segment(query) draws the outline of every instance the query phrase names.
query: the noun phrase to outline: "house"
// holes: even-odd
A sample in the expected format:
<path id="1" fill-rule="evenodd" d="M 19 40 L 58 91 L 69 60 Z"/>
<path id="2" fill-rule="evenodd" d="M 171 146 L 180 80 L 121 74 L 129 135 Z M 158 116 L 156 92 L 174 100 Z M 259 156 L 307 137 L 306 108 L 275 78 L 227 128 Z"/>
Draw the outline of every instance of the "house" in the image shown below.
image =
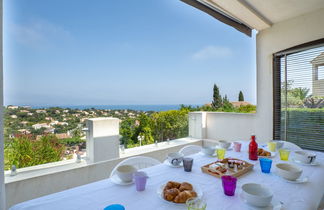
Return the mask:
<path id="1" fill-rule="evenodd" d="M 46 123 L 38 123 L 40 124 L 35 124 L 31 126 L 36 130 L 42 128 L 47 128 L 45 129 L 50 128 L 52 127 Z"/>
<path id="2" fill-rule="evenodd" d="M 55 135 L 58 139 L 62 139 L 71 138 L 71 136 L 67 133 L 62 133 L 58 134 L 55 134 Z"/>
<path id="3" fill-rule="evenodd" d="M 29 130 L 25 129 L 19 129 L 18 132 L 20 132 L 22 134 L 30 134 L 31 132 Z"/>
<path id="4" fill-rule="evenodd" d="M 7 108 L 10 109 L 18 109 L 19 107 L 20 106 L 8 105 Z"/>
<path id="5" fill-rule="evenodd" d="M 13 119 L 17 119 L 17 115 L 11 115 L 9 116 Z"/>
<path id="6" fill-rule="evenodd" d="M 40 113 L 38 114 L 42 113 L 46 113 L 46 110 L 36 110 L 36 113 Z"/>
<path id="7" fill-rule="evenodd" d="M 251 103 L 244 101 L 237 101 L 233 102 L 229 102 L 236 108 L 237 108 L 241 106 L 251 105 Z"/>
<path id="8" fill-rule="evenodd" d="M 312 95 L 315 96 L 320 97 L 324 97 L 324 52 L 323 52 L 311 61 L 312 67 L 312 73 L 313 71 L 312 78 Z"/>

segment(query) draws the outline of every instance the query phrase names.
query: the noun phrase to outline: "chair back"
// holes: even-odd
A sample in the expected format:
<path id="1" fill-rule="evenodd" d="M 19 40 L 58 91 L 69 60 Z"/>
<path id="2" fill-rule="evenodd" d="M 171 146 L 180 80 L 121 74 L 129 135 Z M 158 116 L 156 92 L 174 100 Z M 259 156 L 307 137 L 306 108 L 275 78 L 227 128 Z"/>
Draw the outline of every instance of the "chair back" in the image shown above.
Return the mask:
<path id="1" fill-rule="evenodd" d="M 184 147 L 179 150 L 179 153 L 181 153 L 185 156 L 186 156 L 198 153 L 202 150 L 202 147 L 197 145 L 188 145 Z"/>
<path id="2" fill-rule="evenodd" d="M 145 168 L 147 168 L 156 165 L 160 164 L 162 163 L 158 160 L 150 157 L 142 156 L 136 156 L 124 160 L 120 162 L 120 163 L 115 166 L 110 175 L 111 178 L 114 174 L 115 175 L 117 168 L 122 165 L 131 165 L 137 169 L 138 170 Z"/>

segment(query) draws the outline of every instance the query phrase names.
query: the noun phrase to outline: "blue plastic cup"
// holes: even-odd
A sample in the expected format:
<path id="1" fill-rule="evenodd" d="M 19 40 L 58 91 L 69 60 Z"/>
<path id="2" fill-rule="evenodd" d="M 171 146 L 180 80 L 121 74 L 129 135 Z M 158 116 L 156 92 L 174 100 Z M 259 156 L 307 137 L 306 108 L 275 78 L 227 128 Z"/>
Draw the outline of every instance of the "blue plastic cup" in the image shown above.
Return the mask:
<path id="1" fill-rule="evenodd" d="M 261 171 L 264 173 L 270 173 L 271 165 L 272 165 L 272 161 L 271 159 L 263 158 L 259 158 L 260 163 L 261 167 Z"/>

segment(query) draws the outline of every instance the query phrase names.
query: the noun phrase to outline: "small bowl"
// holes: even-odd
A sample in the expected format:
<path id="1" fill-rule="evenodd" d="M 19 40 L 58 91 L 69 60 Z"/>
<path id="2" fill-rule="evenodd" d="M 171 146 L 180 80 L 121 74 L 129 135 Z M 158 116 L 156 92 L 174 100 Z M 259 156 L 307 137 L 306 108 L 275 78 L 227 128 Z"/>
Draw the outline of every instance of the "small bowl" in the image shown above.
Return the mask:
<path id="1" fill-rule="evenodd" d="M 219 140 L 218 142 L 220 147 L 224 149 L 228 149 L 230 147 L 231 143 L 232 142 L 228 142 L 224 140 Z"/>
<path id="2" fill-rule="evenodd" d="M 178 152 L 173 152 L 175 153 L 169 153 L 167 157 L 168 160 L 171 165 L 176 166 L 180 166 L 181 162 L 182 163 L 184 156 L 182 153 Z"/>
<path id="3" fill-rule="evenodd" d="M 291 164 L 285 163 L 278 163 L 280 164 L 276 164 L 276 171 L 278 175 L 288 180 L 293 181 L 299 178 L 301 175 L 303 171 L 303 170 L 296 166 Z"/>
<path id="4" fill-rule="evenodd" d="M 284 144 L 284 141 L 275 140 L 274 142 L 276 143 L 276 149 L 278 150 L 282 148 L 283 148 Z"/>
<path id="5" fill-rule="evenodd" d="M 215 147 L 209 147 L 211 146 L 207 147 L 202 147 L 202 152 L 207 155 L 212 156 L 215 152 Z"/>
<path id="6" fill-rule="evenodd" d="M 137 171 L 137 169 L 131 165 L 123 165 L 119 166 L 116 170 L 116 172 L 119 178 L 124 182 L 131 182 L 133 179 L 133 173 Z"/>
<path id="7" fill-rule="evenodd" d="M 243 196 L 247 203 L 254 206 L 261 207 L 265 207 L 270 205 L 273 195 L 273 194 L 269 189 L 262 185 L 253 183 L 246 183 L 248 184 L 244 184 L 242 187 Z"/>
<path id="8" fill-rule="evenodd" d="M 306 164 L 310 164 L 314 162 L 315 162 L 316 156 L 317 155 L 313 153 L 309 153 L 304 151 L 295 151 L 294 154 L 294 159 L 301 162 Z"/>

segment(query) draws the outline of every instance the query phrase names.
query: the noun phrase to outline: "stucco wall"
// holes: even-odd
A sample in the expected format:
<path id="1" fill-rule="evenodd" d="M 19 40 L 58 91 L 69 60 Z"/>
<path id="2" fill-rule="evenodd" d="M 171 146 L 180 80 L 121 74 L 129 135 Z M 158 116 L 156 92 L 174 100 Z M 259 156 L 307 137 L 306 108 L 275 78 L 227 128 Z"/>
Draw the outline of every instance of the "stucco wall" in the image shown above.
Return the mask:
<path id="1" fill-rule="evenodd" d="M 255 114 L 231 113 L 226 113 L 208 112 L 206 119 L 207 131 L 206 138 L 211 139 L 221 140 L 221 139 L 229 141 L 245 140 L 248 141 L 251 135 L 254 131 L 255 125 L 254 126 L 255 118 Z"/>
<path id="2" fill-rule="evenodd" d="M 324 38 L 324 29 L 323 25 L 324 15 L 324 9 L 320 9 L 320 10 L 301 16 L 275 24 L 270 28 L 259 32 L 256 37 L 257 63 L 257 111 L 255 127 L 255 132 L 259 139 L 272 139 L 273 123 L 273 114 L 272 110 L 273 106 L 272 91 L 272 54 L 279 51 L 308 42 L 319 39 Z"/>

